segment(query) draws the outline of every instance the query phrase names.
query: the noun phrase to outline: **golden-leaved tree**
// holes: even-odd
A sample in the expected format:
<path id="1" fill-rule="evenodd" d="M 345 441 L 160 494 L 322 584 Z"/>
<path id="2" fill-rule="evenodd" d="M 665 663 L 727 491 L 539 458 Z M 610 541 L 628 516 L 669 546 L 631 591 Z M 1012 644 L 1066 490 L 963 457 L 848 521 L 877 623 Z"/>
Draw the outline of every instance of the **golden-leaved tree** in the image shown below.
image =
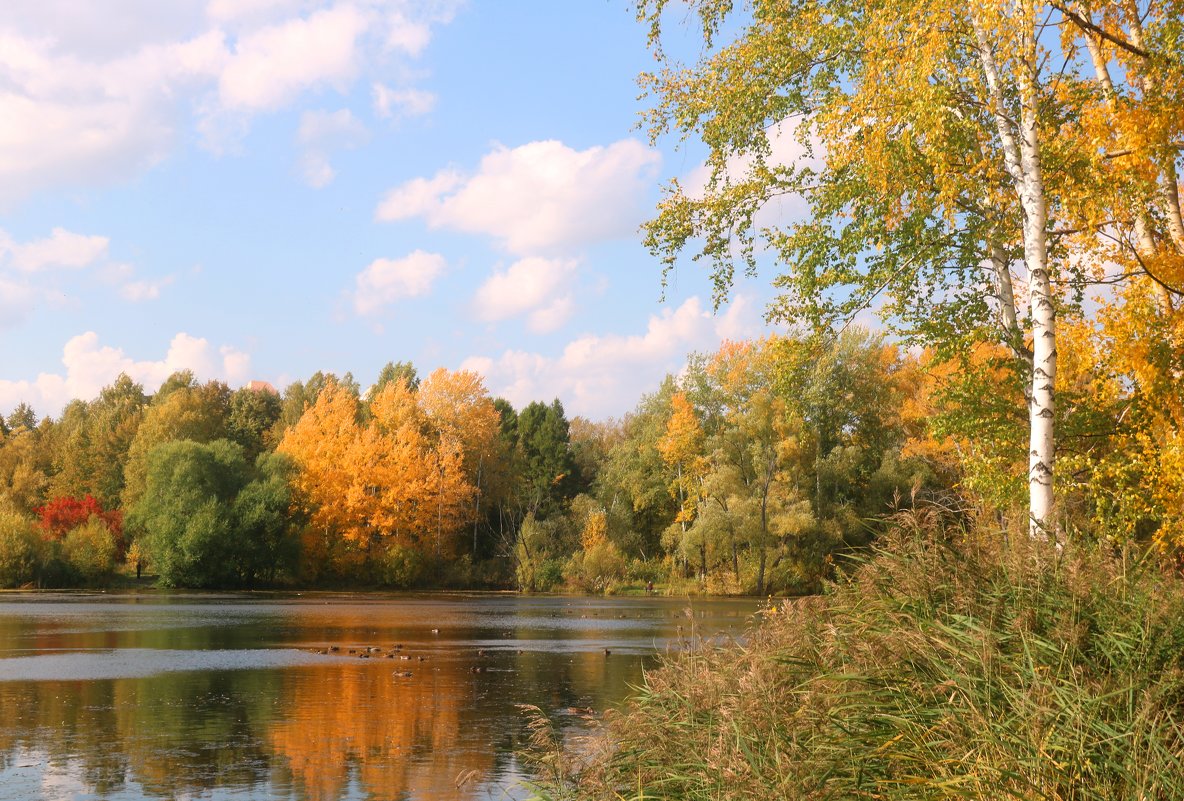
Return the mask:
<path id="1" fill-rule="evenodd" d="M 438 371 L 416 389 L 404 376 L 383 385 L 370 400 L 366 422 L 360 422 L 359 400 L 350 388 L 332 381 L 286 433 L 278 449 L 294 458 L 299 467 L 296 483 L 310 521 L 311 536 L 305 546 L 343 568 L 377 557 L 392 545 L 441 556 L 453 554 L 458 536 L 477 514 L 474 503 L 481 464 L 496 440 L 497 414 L 475 374 Z"/>
<path id="2" fill-rule="evenodd" d="M 670 0 L 637 0 L 661 66 L 641 80 L 653 103 L 648 118 L 652 135 L 698 136 L 708 147 L 708 178 L 701 187 L 672 183 L 647 231 L 648 244 L 671 270 L 687 248 L 710 264 L 718 302 L 728 295 L 737 261 L 754 274 L 763 251 L 770 249 L 787 268 L 774 280 L 781 293 L 770 309 L 772 318 L 809 323 L 822 330 L 875 304 L 903 335 L 934 348 L 939 362 L 984 342 L 1009 349 L 1027 401 L 1029 530 L 1041 536 L 1054 530 L 1057 317 L 1072 311 L 1090 283 L 1103 279 L 1099 240 L 1130 240 L 1131 276 L 1152 276 L 1170 297 L 1179 221 L 1178 182 L 1182 30 L 1181 2 L 1109 2 L 1094 10 L 1079 2 L 906 0 L 881 3 L 690 0 L 706 43 L 696 64 L 678 63 L 662 46 Z M 797 220 L 779 202 L 797 194 L 809 211 Z"/>

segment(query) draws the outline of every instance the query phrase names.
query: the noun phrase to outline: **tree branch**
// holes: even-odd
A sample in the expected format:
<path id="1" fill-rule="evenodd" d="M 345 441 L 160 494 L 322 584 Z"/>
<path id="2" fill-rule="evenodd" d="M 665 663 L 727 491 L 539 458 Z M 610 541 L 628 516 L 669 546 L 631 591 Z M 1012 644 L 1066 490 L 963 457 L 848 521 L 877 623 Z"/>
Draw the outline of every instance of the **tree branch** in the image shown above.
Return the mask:
<path id="1" fill-rule="evenodd" d="M 1151 53 L 1109 32 L 1078 14 L 1062 3 L 1053 0 L 1050 4 L 1070 19 L 1082 29 L 1091 32 L 1108 41 L 1121 49 L 1147 60 L 1151 60 Z"/>

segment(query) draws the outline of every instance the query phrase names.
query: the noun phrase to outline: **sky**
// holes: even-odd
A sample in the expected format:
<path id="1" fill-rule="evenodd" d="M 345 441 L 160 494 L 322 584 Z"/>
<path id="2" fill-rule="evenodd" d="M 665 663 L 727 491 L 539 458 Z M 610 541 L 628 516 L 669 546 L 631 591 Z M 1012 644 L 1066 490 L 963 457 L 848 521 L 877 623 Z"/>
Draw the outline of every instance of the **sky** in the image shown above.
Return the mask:
<path id="1" fill-rule="evenodd" d="M 353 374 L 365 389 L 388 361 L 413 361 L 422 376 L 439 367 L 480 371 L 490 392 L 516 405 L 559 397 L 569 414 L 599 419 L 624 414 L 696 351 L 764 333 L 769 277 L 739 281 L 730 303 L 713 312 L 707 275 L 688 261 L 662 288 L 660 264 L 643 246 L 637 227 L 652 215 L 665 181 L 702 176 L 702 149 L 668 140 L 653 145 L 639 128 L 638 74 L 655 64 L 627 0 L 109 0 L 5 0 L 0 40 L 0 414 L 25 400 L 41 414 L 57 414 L 70 398 L 90 399 L 123 371 L 152 391 L 178 368 L 237 387 L 256 379 L 282 387 L 319 371 Z"/>

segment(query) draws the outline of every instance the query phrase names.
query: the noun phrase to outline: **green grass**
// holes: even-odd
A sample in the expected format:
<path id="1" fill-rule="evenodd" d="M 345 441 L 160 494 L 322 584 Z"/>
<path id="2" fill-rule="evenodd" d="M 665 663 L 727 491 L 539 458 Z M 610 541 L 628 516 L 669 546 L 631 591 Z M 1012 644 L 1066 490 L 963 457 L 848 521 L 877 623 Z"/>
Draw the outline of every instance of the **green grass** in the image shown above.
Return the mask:
<path id="1" fill-rule="evenodd" d="M 1132 565 L 1089 546 L 1057 548 L 1046 542 L 938 530 L 912 520 L 885 539 L 878 551 L 820 597 L 801 599 L 777 608 L 743 645 L 687 651 L 650 674 L 635 700 L 607 717 L 590 742 L 564 745 L 541 716 L 532 722 L 537 795 L 547 799 L 1063 799 L 1184 799 L 1184 587 L 1149 563 Z"/>

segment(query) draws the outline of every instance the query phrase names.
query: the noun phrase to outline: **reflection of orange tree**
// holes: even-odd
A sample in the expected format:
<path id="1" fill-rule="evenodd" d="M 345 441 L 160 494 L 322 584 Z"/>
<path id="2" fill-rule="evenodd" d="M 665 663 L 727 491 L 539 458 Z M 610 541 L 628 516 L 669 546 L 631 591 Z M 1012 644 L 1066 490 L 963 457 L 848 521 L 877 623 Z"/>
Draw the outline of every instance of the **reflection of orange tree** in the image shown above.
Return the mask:
<path id="1" fill-rule="evenodd" d="M 465 666 L 446 662 L 423 667 L 425 663 L 411 662 L 412 677 L 397 676 L 407 663 L 382 661 L 358 666 L 323 668 L 288 673 L 282 698 L 286 707 L 265 737 L 276 755 L 284 758 L 297 790 L 310 801 L 325 801 L 342 797 L 354 768 L 367 799 L 455 799 L 461 794 L 456 785 L 457 777 L 470 772 L 486 777 L 494 762 L 490 748 L 475 749 L 460 744 L 464 712 L 473 708 L 472 681 Z"/>

